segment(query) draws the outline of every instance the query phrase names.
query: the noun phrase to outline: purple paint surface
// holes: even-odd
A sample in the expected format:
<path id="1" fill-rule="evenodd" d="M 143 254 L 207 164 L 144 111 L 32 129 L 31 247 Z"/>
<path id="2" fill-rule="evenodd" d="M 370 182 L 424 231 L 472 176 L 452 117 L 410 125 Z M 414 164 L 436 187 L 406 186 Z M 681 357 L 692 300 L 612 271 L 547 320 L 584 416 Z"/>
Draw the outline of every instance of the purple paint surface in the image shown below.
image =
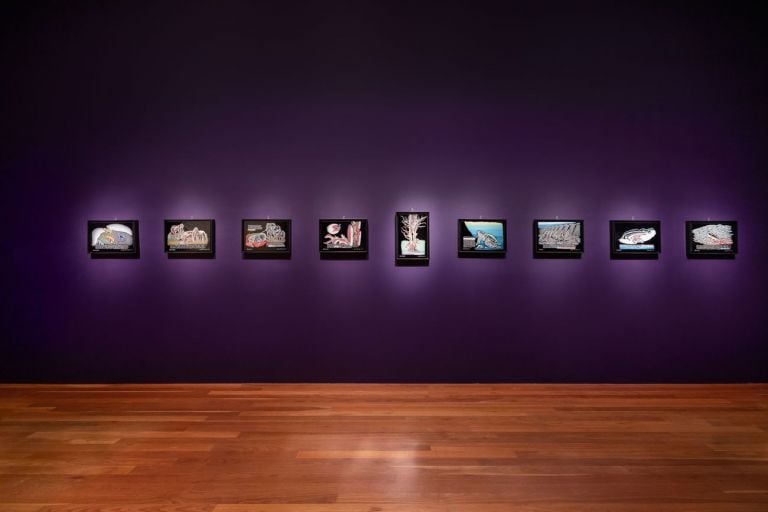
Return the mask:
<path id="1" fill-rule="evenodd" d="M 674 5 L 595 6 L 519 4 L 505 10 L 467 4 L 318 3 L 308 4 L 158 2 L 33 6 L 21 3 L 3 18 L 4 202 L 3 298 L 0 373 L 1 381 L 553 381 L 628 382 L 765 381 L 768 376 L 766 189 L 766 57 L 762 18 L 745 6 L 704 5 L 691 12 Z M 632 217 L 662 220 L 663 251 L 658 261 L 610 261 L 607 221 Z M 136 260 L 90 260 L 83 246 L 87 219 L 139 219 L 142 257 Z M 740 254 L 732 261 L 686 260 L 683 222 L 707 218 L 739 220 Z M 581 260 L 537 260 L 532 257 L 531 219 L 556 217 L 585 219 L 585 253 Z M 367 261 L 321 261 L 317 249 L 318 218 L 367 217 L 371 235 Z M 241 218 L 292 218 L 293 255 L 289 261 L 242 260 L 239 237 Z M 216 259 L 170 261 L 163 252 L 163 218 L 215 218 Z M 498 260 L 459 259 L 456 255 L 456 218 L 507 218 L 507 258 Z M 431 259 L 429 267 L 394 266 L 394 212 L 411 210 L 431 212 Z"/>

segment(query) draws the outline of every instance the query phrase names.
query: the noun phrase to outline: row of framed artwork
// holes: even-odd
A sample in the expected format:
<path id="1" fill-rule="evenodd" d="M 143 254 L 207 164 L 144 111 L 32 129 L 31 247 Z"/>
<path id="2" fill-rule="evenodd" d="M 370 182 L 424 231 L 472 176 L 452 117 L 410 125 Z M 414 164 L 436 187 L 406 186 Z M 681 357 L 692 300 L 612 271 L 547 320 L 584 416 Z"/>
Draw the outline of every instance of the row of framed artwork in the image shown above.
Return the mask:
<path id="1" fill-rule="evenodd" d="M 613 220 L 609 222 L 611 258 L 619 259 L 656 259 L 661 251 L 661 221 Z M 369 234 L 367 218 L 339 219 L 320 219 L 319 224 L 319 250 L 322 258 L 367 259 Z M 536 219 L 533 223 L 533 257 L 548 258 L 579 258 L 584 250 L 584 220 Z M 242 219 L 241 248 L 245 258 L 291 258 L 291 219 Z M 169 257 L 213 257 L 215 250 L 215 223 L 213 219 L 193 220 L 170 219 L 164 221 L 164 248 Z M 734 258 L 737 251 L 737 221 L 686 221 L 686 244 L 688 258 Z M 478 219 L 458 219 L 458 257 L 504 257 L 507 249 L 507 219 Z M 88 251 L 94 258 L 139 256 L 138 220 L 88 221 Z M 430 214 L 426 212 L 396 212 L 395 217 L 395 262 L 404 265 L 427 265 L 430 257 Z"/>

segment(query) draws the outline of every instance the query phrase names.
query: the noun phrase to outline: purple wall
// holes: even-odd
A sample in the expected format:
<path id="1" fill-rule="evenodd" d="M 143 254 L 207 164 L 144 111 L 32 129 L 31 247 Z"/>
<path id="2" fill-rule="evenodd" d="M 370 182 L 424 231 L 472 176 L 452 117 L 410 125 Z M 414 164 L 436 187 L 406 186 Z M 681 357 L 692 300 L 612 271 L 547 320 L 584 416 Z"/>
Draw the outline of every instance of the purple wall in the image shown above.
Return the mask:
<path id="1" fill-rule="evenodd" d="M 765 381 L 768 376 L 766 192 L 766 61 L 764 19 L 743 6 L 699 5 L 693 13 L 682 5 L 634 3 L 621 7 L 517 3 L 500 12 L 492 4 L 319 2 L 304 6 L 280 2 L 122 3 L 5 6 L 3 38 L 3 295 L 0 381 Z M 342 215 L 368 217 L 372 233 L 368 261 L 320 261 L 317 249 L 317 219 Z M 243 261 L 239 249 L 240 219 L 268 215 L 293 219 L 293 258 L 289 261 Z M 610 261 L 607 221 L 631 216 L 662 220 L 663 252 L 658 261 Z M 683 221 L 708 217 L 739 220 L 740 253 L 734 261 L 686 260 Z M 142 257 L 137 260 L 90 260 L 83 245 L 86 219 L 138 218 Z M 585 219 L 586 251 L 582 260 L 533 260 L 530 221 L 555 216 Z M 217 252 L 214 260 L 168 260 L 162 250 L 163 218 L 216 218 Z M 479 216 L 508 218 L 508 256 L 500 261 L 456 258 L 456 218 Z M 432 260 L 428 267 L 394 267 L 394 211 L 413 208 L 432 212 Z"/>

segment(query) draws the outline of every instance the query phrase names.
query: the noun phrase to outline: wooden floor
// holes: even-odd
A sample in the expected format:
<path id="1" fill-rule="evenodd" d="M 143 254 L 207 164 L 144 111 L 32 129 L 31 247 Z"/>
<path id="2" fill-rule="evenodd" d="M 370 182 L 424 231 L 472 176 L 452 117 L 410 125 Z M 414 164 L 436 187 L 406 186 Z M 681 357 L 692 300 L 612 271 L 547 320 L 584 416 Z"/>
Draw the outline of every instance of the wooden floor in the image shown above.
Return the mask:
<path id="1" fill-rule="evenodd" d="M 621 511 L 768 512 L 768 385 L 156 385 L 0 386 L 0 511 L 34 512 L 137 511 L 192 512 L 508 512 Z"/>

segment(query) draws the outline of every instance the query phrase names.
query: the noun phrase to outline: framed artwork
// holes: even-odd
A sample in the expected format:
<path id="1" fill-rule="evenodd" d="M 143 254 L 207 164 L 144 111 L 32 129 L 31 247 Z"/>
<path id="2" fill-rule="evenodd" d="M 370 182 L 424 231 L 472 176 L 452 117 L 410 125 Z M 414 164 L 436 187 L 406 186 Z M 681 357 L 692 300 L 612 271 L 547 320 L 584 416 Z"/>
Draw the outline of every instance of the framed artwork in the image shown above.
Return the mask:
<path id="1" fill-rule="evenodd" d="M 733 258 L 737 252 L 738 247 L 737 226 L 737 221 L 686 221 L 687 257 L 692 258 Z"/>
<path id="2" fill-rule="evenodd" d="M 368 224 L 367 219 L 344 219 L 320 219 L 319 224 L 319 249 L 322 257 L 359 258 L 367 257 L 368 247 Z"/>
<path id="3" fill-rule="evenodd" d="M 584 220 L 537 219 L 533 221 L 534 257 L 555 257 L 576 258 L 580 257 L 584 250 Z"/>
<path id="4" fill-rule="evenodd" d="M 638 259 L 656 259 L 661 251 L 661 221 L 641 221 L 632 220 L 628 221 L 610 221 L 611 258 Z"/>
<path id="5" fill-rule="evenodd" d="M 138 220 L 116 220 L 110 221 L 88 220 L 87 225 L 87 248 L 92 258 L 139 258 L 139 243 Z"/>
<path id="6" fill-rule="evenodd" d="M 424 265 L 428 264 L 430 251 L 429 253 L 429 212 L 396 212 L 395 217 L 396 242 L 395 255 L 396 264 L 403 265 Z"/>
<path id="7" fill-rule="evenodd" d="M 458 257 L 503 257 L 506 252 L 506 219 L 458 219 Z"/>
<path id="8" fill-rule="evenodd" d="M 165 252 L 172 256 L 212 257 L 215 251 L 215 242 L 214 219 L 199 220 L 175 219 L 164 221 L 164 242 Z"/>
<path id="9" fill-rule="evenodd" d="M 242 251 L 245 257 L 289 257 L 291 252 L 291 221 L 287 219 L 242 219 L 242 225 L 241 240 Z"/>

